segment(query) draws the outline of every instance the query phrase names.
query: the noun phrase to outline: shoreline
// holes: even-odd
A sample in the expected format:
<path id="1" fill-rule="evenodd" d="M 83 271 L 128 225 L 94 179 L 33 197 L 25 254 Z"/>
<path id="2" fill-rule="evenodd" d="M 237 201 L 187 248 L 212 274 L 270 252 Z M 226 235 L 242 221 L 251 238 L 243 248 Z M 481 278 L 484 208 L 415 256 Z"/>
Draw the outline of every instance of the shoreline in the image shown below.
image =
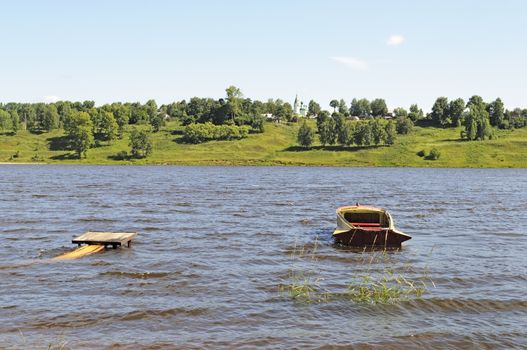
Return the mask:
<path id="1" fill-rule="evenodd" d="M 363 165 L 324 164 L 289 163 L 283 162 L 272 162 L 266 161 L 262 162 L 256 161 L 239 162 L 223 161 L 214 161 L 212 162 L 162 162 L 158 163 L 154 162 L 142 162 L 136 163 L 132 162 L 120 163 L 95 163 L 73 162 L 62 163 L 58 162 L 0 162 L 0 166 L 5 165 L 47 165 L 51 166 L 55 165 L 64 166 L 183 166 L 224 167 L 303 167 L 322 168 L 326 167 L 331 168 L 397 168 L 420 169 L 436 168 L 437 169 L 527 169 L 527 166 L 523 167 L 516 167 L 512 166 L 502 167 L 476 166 L 467 166 L 463 167 L 455 166 L 423 166 L 401 165 L 371 165 L 367 164 Z"/>

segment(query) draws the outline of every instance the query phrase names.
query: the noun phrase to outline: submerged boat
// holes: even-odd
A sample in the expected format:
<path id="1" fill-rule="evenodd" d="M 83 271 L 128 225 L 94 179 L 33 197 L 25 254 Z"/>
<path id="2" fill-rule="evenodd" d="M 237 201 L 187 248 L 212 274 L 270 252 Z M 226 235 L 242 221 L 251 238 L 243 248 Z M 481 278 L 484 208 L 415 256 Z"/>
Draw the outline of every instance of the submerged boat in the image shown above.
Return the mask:
<path id="1" fill-rule="evenodd" d="M 336 210 L 337 216 L 337 227 L 333 234 L 335 242 L 345 245 L 359 247 L 400 247 L 402 242 L 411 239 L 410 236 L 396 229 L 391 215 L 384 209 L 360 205 L 358 204 L 354 206 L 347 206 L 341 207 Z"/>

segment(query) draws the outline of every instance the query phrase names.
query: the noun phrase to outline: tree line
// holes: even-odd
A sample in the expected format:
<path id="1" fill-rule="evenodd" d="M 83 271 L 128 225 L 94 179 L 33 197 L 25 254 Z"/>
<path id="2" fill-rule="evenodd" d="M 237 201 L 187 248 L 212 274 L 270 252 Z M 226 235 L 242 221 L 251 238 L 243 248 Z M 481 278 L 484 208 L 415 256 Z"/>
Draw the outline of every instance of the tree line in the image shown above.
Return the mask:
<path id="1" fill-rule="evenodd" d="M 196 97 L 158 106 L 155 100 L 150 100 L 145 103 L 125 103 L 117 102 L 96 107 L 94 101 L 75 102 L 61 101 L 53 103 L 0 103 L 0 131 L 16 134 L 22 127 L 35 133 L 49 132 L 55 129 L 64 129 L 71 148 L 79 157 L 85 156 L 89 148 L 105 142 L 109 143 L 118 138 L 122 138 L 125 130 L 130 125 L 148 125 L 150 132 L 158 132 L 165 124 L 165 120 L 177 120 L 184 127 L 182 140 L 193 144 L 213 140 L 230 140 L 246 137 L 250 133 L 264 133 L 266 116 L 272 116 L 275 122 L 295 123 L 302 117 L 294 113 L 291 104 L 279 99 L 270 99 L 264 102 L 244 97 L 240 89 L 234 86 L 228 86 L 225 97 L 217 99 Z M 385 99 L 379 98 L 371 100 L 354 98 L 349 105 L 344 99 L 334 99 L 329 102 L 332 113 L 322 108 L 320 104 L 313 100 L 308 103 L 307 116 L 316 119 L 318 137 L 322 145 L 355 145 L 360 146 L 392 144 L 396 134 L 404 134 L 410 132 L 416 123 L 424 127 L 428 126 L 449 127 L 463 126 L 461 137 L 468 140 L 482 140 L 494 138 L 496 128 L 506 129 L 527 127 L 527 109 L 506 110 L 500 98 L 487 103 L 479 96 L 473 96 L 466 103 L 461 97 L 450 101 L 445 97 L 437 98 L 430 113 L 425 114 L 417 104 L 411 105 L 408 110 L 398 107 L 390 114 Z M 143 150 L 131 149 L 132 156 L 144 156 L 149 154 L 153 148 L 147 144 L 149 132 L 145 134 L 135 133 L 135 137 L 141 137 L 141 142 L 130 142 L 130 146 L 146 144 Z M 309 140 L 312 131 L 308 130 L 309 126 L 302 124 L 303 140 Z M 300 133 L 299 142 L 304 145 L 313 143 L 300 142 Z"/>

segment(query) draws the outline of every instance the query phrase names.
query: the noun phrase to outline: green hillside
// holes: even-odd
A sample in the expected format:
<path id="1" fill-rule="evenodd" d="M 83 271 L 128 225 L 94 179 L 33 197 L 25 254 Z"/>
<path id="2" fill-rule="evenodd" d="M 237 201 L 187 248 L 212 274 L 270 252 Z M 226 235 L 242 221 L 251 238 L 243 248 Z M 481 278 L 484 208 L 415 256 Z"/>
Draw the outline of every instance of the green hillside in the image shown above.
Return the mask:
<path id="1" fill-rule="evenodd" d="M 180 129 L 176 123 L 170 123 L 157 133 L 151 134 L 154 146 L 152 155 L 145 159 L 131 160 L 116 160 L 112 158 L 120 151 L 130 151 L 127 132 L 123 138 L 108 145 L 104 143 L 89 150 L 86 159 L 74 159 L 73 152 L 65 149 L 62 129 L 37 135 L 22 130 L 16 135 L 0 135 L 0 162 L 27 163 L 33 162 L 71 164 L 183 164 L 214 165 L 295 165 L 318 166 L 386 166 L 436 167 L 527 167 L 527 128 L 497 131 L 497 139 L 488 141 L 460 141 L 460 128 L 443 129 L 430 127 L 424 128 L 416 127 L 410 135 L 399 135 L 394 145 L 389 147 L 345 148 L 334 146 L 323 148 L 318 144 L 306 151 L 297 145 L 296 138 L 298 124 L 290 125 L 268 123 L 264 134 L 251 134 L 248 138 L 235 141 L 215 141 L 194 145 L 182 144 Z M 416 153 L 422 150 L 428 153 L 433 147 L 441 152 L 440 159 L 433 161 L 419 157 Z"/>

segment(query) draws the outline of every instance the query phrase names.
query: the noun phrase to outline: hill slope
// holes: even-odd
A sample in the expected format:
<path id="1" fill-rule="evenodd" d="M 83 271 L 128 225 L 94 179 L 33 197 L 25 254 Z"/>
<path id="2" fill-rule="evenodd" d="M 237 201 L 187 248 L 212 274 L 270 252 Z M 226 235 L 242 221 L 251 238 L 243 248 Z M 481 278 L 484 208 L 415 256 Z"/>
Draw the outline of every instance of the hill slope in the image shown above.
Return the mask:
<path id="1" fill-rule="evenodd" d="M 128 134 L 109 145 L 104 144 L 89 150 L 87 159 L 75 159 L 70 156 L 74 153 L 65 149 L 62 130 L 36 135 L 21 130 L 16 136 L 0 135 L 0 162 L 11 162 L 20 163 L 33 162 L 79 164 L 188 164 L 211 165 L 302 165 L 325 166 L 401 166 L 424 167 L 527 167 L 527 128 L 510 131 L 498 131 L 498 139 L 489 141 L 459 141 L 460 129 L 417 128 L 409 135 L 399 136 L 392 147 L 344 148 L 335 146 L 323 148 L 317 144 L 311 150 L 305 150 L 297 146 L 296 137 L 298 125 L 285 125 L 267 124 L 265 134 L 251 134 L 247 139 L 232 141 L 216 141 L 195 145 L 181 143 L 177 125 L 171 122 L 159 132 L 152 135 L 154 146 L 153 154 L 149 158 L 129 161 L 114 160 L 113 156 L 120 151 L 129 151 Z M 441 153 L 440 160 L 432 161 L 419 157 L 416 153 L 422 150 L 428 152 L 433 148 L 437 148 Z M 18 157 L 12 157 L 18 153 Z"/>

